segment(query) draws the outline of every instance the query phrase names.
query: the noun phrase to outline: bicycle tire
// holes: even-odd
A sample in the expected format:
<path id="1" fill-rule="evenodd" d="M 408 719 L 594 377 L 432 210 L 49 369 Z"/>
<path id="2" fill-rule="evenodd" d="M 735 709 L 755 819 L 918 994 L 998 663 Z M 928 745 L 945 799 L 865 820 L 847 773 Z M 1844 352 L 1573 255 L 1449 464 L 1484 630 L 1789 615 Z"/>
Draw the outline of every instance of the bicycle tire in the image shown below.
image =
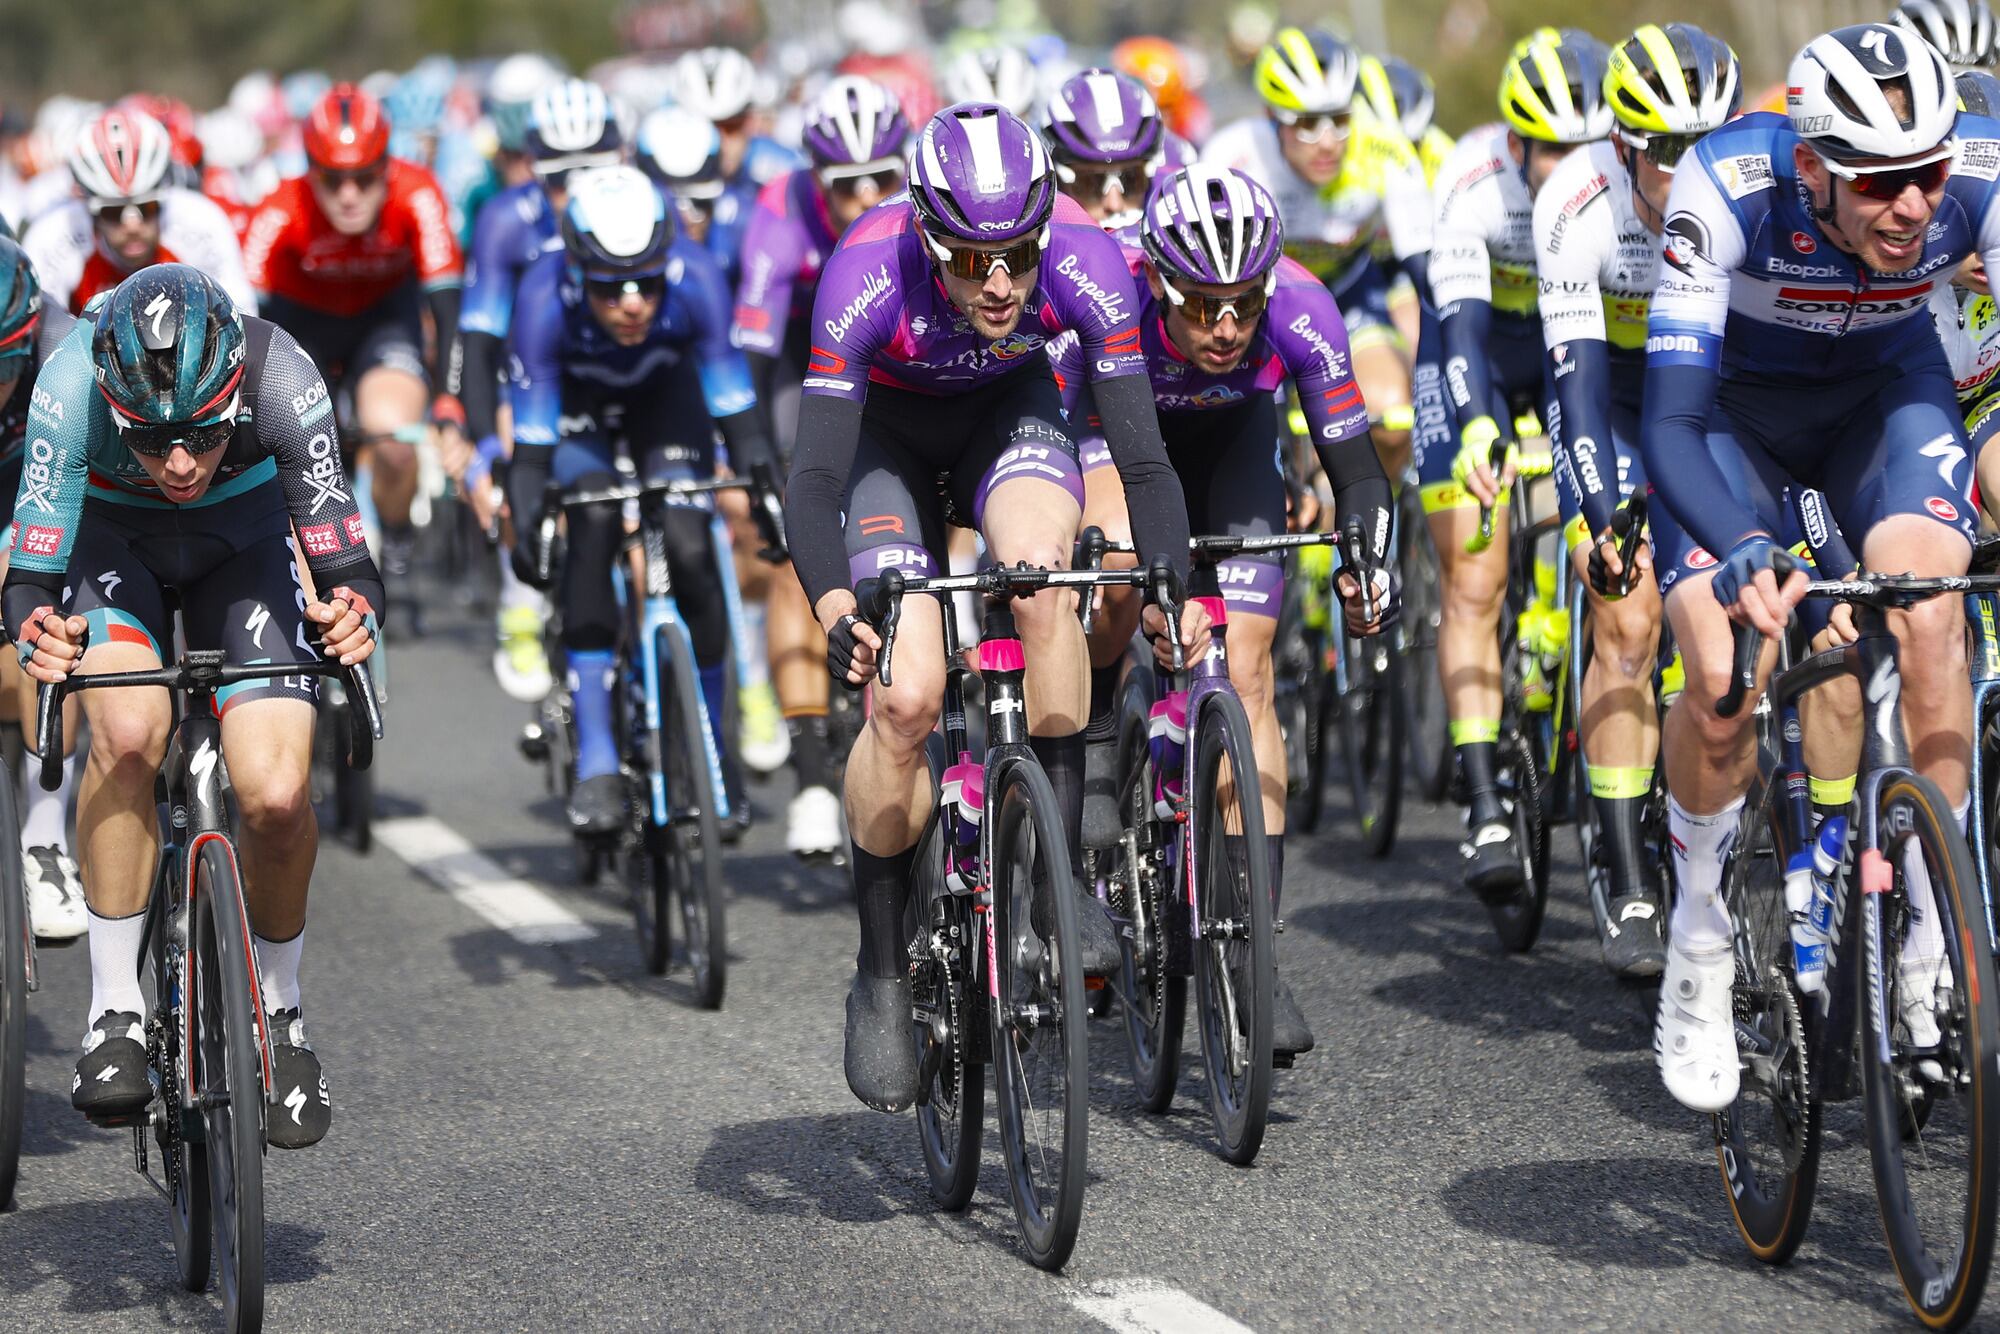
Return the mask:
<path id="1" fill-rule="evenodd" d="M 706 729 L 689 644 L 662 629 L 657 640 L 661 727 L 660 749 L 670 817 L 665 843 L 681 935 L 698 999 L 703 1008 L 719 1009 L 723 1001 L 727 978 L 727 936 L 725 896 L 721 868 L 723 852 Z"/>
<path id="2" fill-rule="evenodd" d="M 1502 946 L 1510 952 L 1523 953 L 1534 947 L 1545 917 L 1549 885 L 1550 842 L 1546 799 L 1542 791 L 1545 780 L 1531 744 L 1517 727 L 1504 727 L 1498 749 L 1498 766 L 1504 799 L 1509 806 L 1517 846 L 1521 851 L 1523 878 L 1521 886 L 1505 900 L 1488 904 L 1488 911 Z"/>
<path id="3" fill-rule="evenodd" d="M 1398 557 L 1402 572 L 1403 612 L 1398 632 L 1406 667 L 1401 695 L 1412 776 L 1419 794 L 1433 804 L 1444 799 L 1452 781 L 1455 763 L 1437 651 L 1441 615 L 1440 566 L 1416 486 L 1405 486 L 1398 518 L 1400 536 Z"/>
<path id="4" fill-rule="evenodd" d="M 977 1185 L 984 1126 L 985 1067 L 975 1046 L 968 1040 L 973 1022 L 982 1018 L 975 1002 L 973 959 L 984 959 L 984 943 L 979 937 L 986 918 L 970 909 L 970 899 L 949 895 L 935 897 L 921 886 L 912 886 L 911 936 L 920 913 L 928 916 L 934 904 L 941 914 L 934 927 L 947 938 L 956 957 L 947 960 L 929 952 L 915 956 L 912 997 L 918 1006 L 930 1006 L 942 1021 L 942 1031 L 918 1019 L 912 1024 L 923 1087 L 916 1110 L 922 1150 L 933 1198 L 940 1207 L 954 1212 L 966 1209 Z M 940 873 L 941 863 L 935 811 L 918 846 L 916 865 L 926 878 Z"/>
<path id="5" fill-rule="evenodd" d="M 1863 854 L 1861 869 L 1862 1051 L 1866 1124 L 1885 1236 L 1905 1296 L 1924 1325 L 1937 1330 L 1959 1329 L 1975 1316 L 1990 1272 L 1996 1211 L 2000 1204 L 2000 1077 L 1993 1062 L 2000 1040 L 1992 950 L 1969 848 L 1937 786 L 1918 774 L 1899 773 L 1883 784 L 1876 807 L 1879 848 Z M 1898 1053 L 1893 1034 L 1900 972 L 1898 917 L 1907 930 L 1909 913 L 1906 850 L 1918 851 L 1928 872 L 1952 984 L 1936 1060 L 1944 1069 L 1943 1083 L 1922 1079 L 1917 1058 Z M 1904 1135 L 1919 1088 L 1932 1099 L 1916 1150 L 1906 1151 Z M 1947 1189 L 1963 1174 L 1963 1204 L 1938 1207 L 1928 1187 Z M 1955 1218 L 1960 1229 L 1942 1252 L 1929 1242 Z M 1962 1155 L 1945 1147 L 1952 1125 L 1962 1126 L 1967 1144 Z"/>
<path id="6" fill-rule="evenodd" d="M 1067 836 L 1047 775 L 1031 758 L 1017 758 L 1002 765 L 997 802 L 989 792 L 986 818 L 994 819 L 991 916 L 992 965 L 990 1027 L 1002 1153 L 1010 1195 L 1030 1261 L 1044 1270 L 1060 1270 L 1073 1253 L 1087 1179 L 1087 1067 L 1083 975 L 1077 965 L 1079 931 Z"/>
<path id="7" fill-rule="evenodd" d="M 1818 1006 L 1803 1003 L 1793 981 L 1793 954 L 1783 866 L 1778 855 L 1780 809 L 1769 792 L 1744 822 L 1723 878 L 1730 911 L 1735 972 L 1732 993 L 1744 1070 L 1736 1101 L 1712 1118 L 1717 1162 L 1735 1223 L 1753 1257 L 1772 1265 L 1786 1264 L 1800 1247 L 1810 1222 L 1821 1159 L 1823 1109 L 1811 1060 L 1818 1029 Z"/>
<path id="8" fill-rule="evenodd" d="M 148 1029 L 149 1060 L 163 1084 L 161 1114 L 152 1128 L 162 1159 L 178 1280 L 186 1291 L 204 1291 L 210 1277 L 212 1229 L 208 1161 L 204 1143 L 185 1136 L 180 1093 L 192 1056 L 183 1050 L 189 992 L 186 986 L 191 969 L 185 918 L 177 931 L 170 912 L 184 913 L 182 863 L 177 860 L 160 865 L 153 901 L 159 908 L 149 928 L 149 945 L 155 969 L 156 1010 Z"/>
<path id="9" fill-rule="evenodd" d="M 1349 665 L 1347 693 L 1339 695 L 1329 690 L 1323 705 L 1337 723 L 1354 816 L 1362 849 L 1372 858 L 1385 858 L 1394 847 L 1398 829 L 1403 783 L 1404 722 L 1401 709 L 1401 660 L 1387 641 L 1343 636 L 1342 650 Z M 1378 660 L 1364 668 L 1357 668 L 1360 660 L 1371 655 Z"/>
<path id="10" fill-rule="evenodd" d="M 1286 764 L 1286 811 L 1288 828 L 1315 833 L 1324 809 L 1324 735 L 1321 714 L 1321 695 L 1324 689 L 1323 634 L 1304 622 L 1303 580 L 1288 576 L 1274 651 L 1274 709 L 1283 739 Z"/>
<path id="11" fill-rule="evenodd" d="M 1254 1162 L 1267 1129 L 1273 1072 L 1272 1030 L 1275 953 L 1272 905 L 1261 792 L 1247 714 L 1237 696 L 1220 691 L 1205 697 L 1197 729 L 1189 849 L 1200 853 L 1194 865 L 1201 934 L 1195 948 L 1197 1009 L 1211 1115 L 1222 1156 L 1236 1165 Z M 1227 825 L 1239 825 L 1241 864 L 1231 860 Z M 1224 808 L 1222 787 L 1227 780 L 1235 796 L 1233 813 Z"/>
<path id="12" fill-rule="evenodd" d="M 254 980 L 249 931 L 235 855 L 224 840 L 212 837 L 202 842 L 196 859 L 194 907 L 196 1030 L 216 1265 L 226 1327 L 235 1334 L 261 1329 L 264 1290 L 264 1223 L 263 1158 L 265 1143 L 263 1052 L 258 1037 L 264 1018 L 253 1013 Z"/>
<path id="13" fill-rule="evenodd" d="M 1152 812 L 1153 776 L 1147 738 L 1145 695 L 1140 691 L 1137 705 L 1124 707 L 1120 744 L 1119 791 L 1124 799 L 1123 824 L 1127 831 L 1113 878 L 1131 933 L 1120 932 L 1120 994 L 1134 1003 L 1121 1005 L 1130 1074 L 1141 1109 L 1154 1114 L 1165 1112 L 1172 1104 L 1178 1081 L 1187 1001 L 1187 977 L 1169 966 L 1167 913 L 1187 914 L 1187 904 L 1155 850 L 1156 844 L 1140 845 L 1139 830 L 1159 831 Z"/>
<path id="14" fill-rule="evenodd" d="M 337 824 L 357 854 L 368 855 L 372 850 L 372 830 L 375 802 L 373 769 L 356 769 L 347 764 L 344 749 L 353 705 L 344 703 L 333 711 L 335 744 L 332 759 Z"/>
<path id="15" fill-rule="evenodd" d="M 0 1210 L 5 1210 L 14 1198 L 24 1123 L 28 951 L 33 948 L 12 783 L 0 782 Z"/>

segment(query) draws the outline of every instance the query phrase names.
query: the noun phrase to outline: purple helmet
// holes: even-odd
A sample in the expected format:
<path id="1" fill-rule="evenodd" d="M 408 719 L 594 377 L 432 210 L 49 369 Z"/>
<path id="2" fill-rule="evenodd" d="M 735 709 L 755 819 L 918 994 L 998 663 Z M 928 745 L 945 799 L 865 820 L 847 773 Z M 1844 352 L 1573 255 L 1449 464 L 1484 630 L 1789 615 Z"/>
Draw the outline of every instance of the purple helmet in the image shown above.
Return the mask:
<path id="1" fill-rule="evenodd" d="M 821 168 L 862 165 L 900 158 L 910 130 L 895 96 L 882 85 L 861 76 L 841 76 L 830 81 L 811 105 L 802 138 L 816 165 Z"/>
<path id="2" fill-rule="evenodd" d="M 1268 275 L 1273 282 L 1283 243 L 1279 211 L 1269 191 L 1242 172 L 1199 163 L 1160 178 L 1146 203 L 1140 237 L 1146 255 L 1167 277 L 1193 283 L 1228 285 Z"/>
<path id="3" fill-rule="evenodd" d="M 944 108 L 927 123 L 912 151 L 908 176 L 910 198 L 925 228 L 936 234 L 972 241 L 1011 241 L 1043 230 L 1053 214 L 1056 189 L 1049 155 L 1041 137 L 1015 114 L 996 104 L 971 102 Z"/>
<path id="4" fill-rule="evenodd" d="M 1152 159 L 1160 151 L 1166 134 L 1152 95 L 1138 82 L 1109 68 L 1083 70 L 1067 79 L 1050 99 L 1046 110 L 1045 127 L 1052 150 L 1059 163 L 1063 160 L 1110 163 Z"/>

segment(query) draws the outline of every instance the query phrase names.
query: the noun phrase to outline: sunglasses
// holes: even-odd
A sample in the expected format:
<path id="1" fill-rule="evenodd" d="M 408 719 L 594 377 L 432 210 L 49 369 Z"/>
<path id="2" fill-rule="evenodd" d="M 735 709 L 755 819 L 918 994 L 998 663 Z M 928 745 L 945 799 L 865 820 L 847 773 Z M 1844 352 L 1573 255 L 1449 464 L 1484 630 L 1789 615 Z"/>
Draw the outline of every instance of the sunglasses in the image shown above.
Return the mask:
<path id="1" fill-rule="evenodd" d="M 1281 111 L 1274 114 L 1279 123 L 1291 129 L 1299 142 L 1306 145 L 1313 145 L 1328 137 L 1345 138 L 1349 132 L 1351 113 L 1337 113 L 1303 114 Z"/>
<path id="2" fill-rule="evenodd" d="M 875 196 L 883 196 L 893 193 L 901 188 L 903 181 L 903 172 L 896 168 L 887 168 L 878 171 L 853 175 L 836 176 L 824 174 L 820 177 L 822 186 L 830 192 L 849 197 L 860 195 L 865 182 Z"/>
<path id="3" fill-rule="evenodd" d="M 1702 136 L 1691 134 L 1652 134 L 1644 137 L 1643 143 L 1635 145 L 1650 164 L 1664 172 L 1673 173 L 1682 159 L 1699 141 Z"/>
<path id="4" fill-rule="evenodd" d="M 1889 201 L 1898 198 L 1910 185 L 1915 185 L 1920 193 L 1928 195 L 1942 188 L 1950 173 L 1950 158 L 1941 158 L 1935 161 L 1912 166 L 1875 170 L 1858 170 L 1823 159 L 1829 171 L 1847 182 L 1855 194 L 1877 201 Z"/>
<path id="5" fill-rule="evenodd" d="M 673 196 L 674 203 L 682 216 L 688 220 L 703 221 L 710 219 L 714 213 L 718 202 L 717 197 L 683 194 L 676 192 Z"/>
<path id="6" fill-rule="evenodd" d="M 314 174 L 320 186 L 326 193 L 337 195 L 344 186 L 351 185 L 357 190 L 364 193 L 372 190 L 384 180 L 385 168 L 377 166 L 352 170 L 338 170 L 315 168 Z"/>
<path id="7" fill-rule="evenodd" d="M 712 122 L 719 133 L 724 134 L 735 134 L 746 129 L 750 120 L 750 112 L 746 111 L 734 116 Z"/>
<path id="8" fill-rule="evenodd" d="M 997 266 L 1012 276 L 1037 268 L 1043 251 L 1039 235 L 1025 238 L 1006 248 L 998 249 L 947 247 L 928 232 L 923 232 L 925 242 L 944 271 L 955 277 L 970 281 L 984 282 Z"/>
<path id="9" fill-rule="evenodd" d="M 640 278 L 587 279 L 585 284 L 587 293 L 591 299 L 604 303 L 613 304 L 620 302 L 629 291 L 650 301 L 663 296 L 666 288 L 666 278 L 663 273 Z"/>
<path id="10" fill-rule="evenodd" d="M 1177 311 L 1191 323 L 1200 327 L 1209 328 L 1219 324 L 1225 315 L 1233 315 L 1241 325 L 1261 316 L 1267 307 L 1271 283 L 1261 283 L 1234 295 L 1222 296 L 1178 291 L 1162 272 L 1160 276 L 1162 288 Z"/>
<path id="11" fill-rule="evenodd" d="M 1073 166 L 1066 173 L 1069 194 L 1076 199 L 1103 199 L 1115 188 L 1124 196 L 1143 194 L 1153 174 L 1143 160 L 1098 166 Z"/>
<path id="12" fill-rule="evenodd" d="M 158 221 L 163 205 L 157 198 L 137 202 L 123 201 L 92 203 L 89 210 L 97 222 L 107 225 L 116 225 L 126 223 L 127 210 L 134 210 L 139 214 L 139 219 L 149 223 Z"/>
<path id="13" fill-rule="evenodd" d="M 198 457 L 208 454 L 228 443 L 236 430 L 233 416 L 216 422 L 202 425 L 169 424 L 156 426 L 134 426 L 126 428 L 119 436 L 120 441 L 135 454 L 157 459 L 167 458 L 176 446 L 183 447 L 191 454 Z"/>

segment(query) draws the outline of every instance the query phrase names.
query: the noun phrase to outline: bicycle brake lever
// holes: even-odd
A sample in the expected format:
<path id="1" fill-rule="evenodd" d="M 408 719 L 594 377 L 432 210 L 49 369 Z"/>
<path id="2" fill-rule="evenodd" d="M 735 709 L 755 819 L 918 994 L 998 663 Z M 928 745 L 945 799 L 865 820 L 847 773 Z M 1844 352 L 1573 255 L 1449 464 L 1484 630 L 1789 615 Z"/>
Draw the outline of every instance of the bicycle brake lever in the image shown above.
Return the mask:
<path id="1" fill-rule="evenodd" d="M 1184 651 L 1180 636 L 1181 608 L 1178 590 L 1178 577 L 1164 556 L 1155 558 L 1148 572 L 1148 591 L 1154 603 L 1161 611 L 1170 643 L 1171 659 L 1171 670 L 1177 674 L 1185 669 Z"/>
<path id="2" fill-rule="evenodd" d="M 1341 543 L 1344 563 L 1360 586 L 1364 616 L 1363 625 L 1374 623 L 1377 614 L 1373 582 L 1374 573 L 1372 555 L 1367 546 L 1364 525 L 1358 517 L 1350 517 L 1343 526 Z"/>

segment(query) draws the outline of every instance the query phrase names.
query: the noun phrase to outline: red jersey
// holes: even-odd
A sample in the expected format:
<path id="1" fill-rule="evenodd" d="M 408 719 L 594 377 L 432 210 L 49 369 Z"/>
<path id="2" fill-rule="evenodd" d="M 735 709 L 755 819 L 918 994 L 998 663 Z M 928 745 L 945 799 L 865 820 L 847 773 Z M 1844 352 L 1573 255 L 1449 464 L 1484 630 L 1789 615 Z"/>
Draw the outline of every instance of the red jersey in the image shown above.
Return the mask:
<path id="1" fill-rule="evenodd" d="M 244 241 L 245 262 L 251 284 L 257 290 L 327 314 L 344 317 L 358 315 L 374 307 L 415 276 L 427 289 L 459 285 L 464 265 L 443 193 L 431 172 L 420 165 L 392 157 L 388 168 L 386 198 L 374 227 L 359 237 L 336 232 L 322 213 L 305 178 L 286 179 L 260 203 L 252 217 Z"/>

